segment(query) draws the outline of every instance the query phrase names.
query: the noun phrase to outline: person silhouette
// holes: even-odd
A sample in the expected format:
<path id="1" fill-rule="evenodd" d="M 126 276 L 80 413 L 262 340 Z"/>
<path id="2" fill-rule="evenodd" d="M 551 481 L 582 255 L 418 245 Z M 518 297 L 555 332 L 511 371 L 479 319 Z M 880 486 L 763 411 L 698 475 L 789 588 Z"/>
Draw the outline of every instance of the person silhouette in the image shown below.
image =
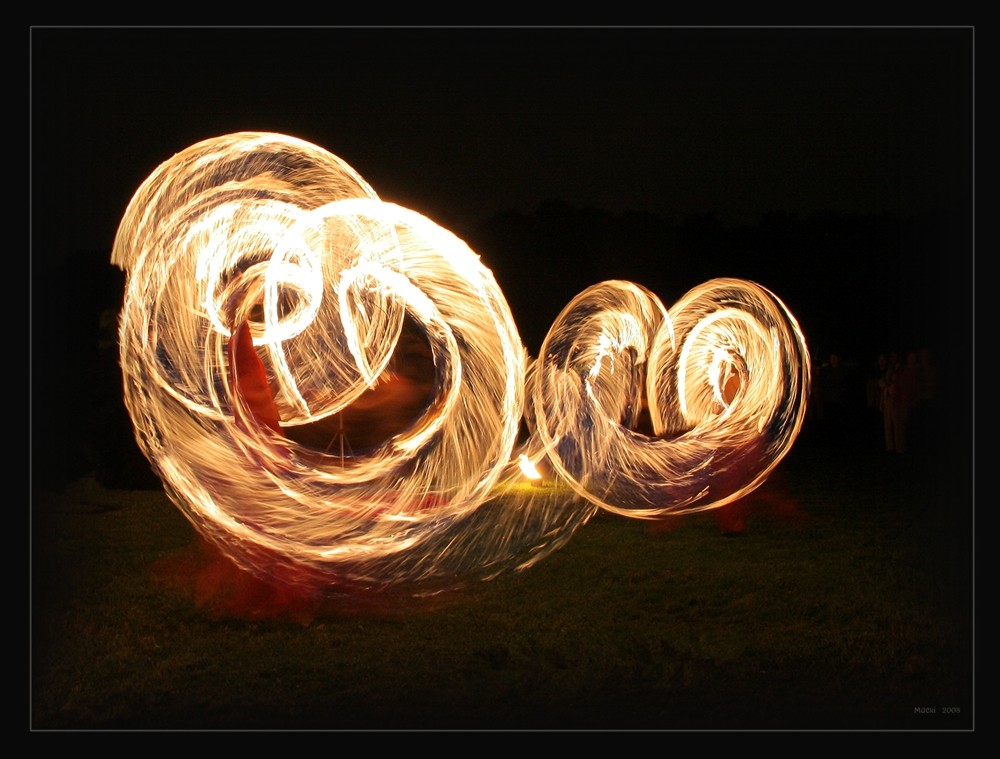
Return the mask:
<path id="1" fill-rule="evenodd" d="M 906 353 L 905 360 L 900 363 L 897 353 L 890 353 L 886 387 L 888 391 L 884 401 L 886 405 L 884 410 L 886 422 L 885 431 L 886 450 L 905 455 L 908 449 L 908 438 L 910 421 L 916 390 L 917 352 L 911 350 Z"/>
<path id="2" fill-rule="evenodd" d="M 882 414 L 884 449 L 888 452 L 894 452 L 896 447 L 895 414 L 895 400 L 897 375 L 900 368 L 898 353 L 891 350 L 885 357 L 884 367 L 878 382 L 880 393 L 880 410 Z"/>

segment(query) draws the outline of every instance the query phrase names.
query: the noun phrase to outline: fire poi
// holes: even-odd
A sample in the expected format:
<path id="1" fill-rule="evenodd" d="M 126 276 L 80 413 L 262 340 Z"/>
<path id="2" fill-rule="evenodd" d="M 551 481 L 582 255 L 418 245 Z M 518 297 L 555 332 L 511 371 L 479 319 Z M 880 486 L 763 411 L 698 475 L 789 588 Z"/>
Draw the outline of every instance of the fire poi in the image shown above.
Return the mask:
<path id="1" fill-rule="evenodd" d="M 170 497 L 199 534 L 244 569 L 263 579 L 315 594 L 400 588 L 417 596 L 528 568 L 561 547 L 599 510 L 646 520 L 722 507 L 756 489 L 789 451 L 803 423 L 810 382 L 809 352 L 797 321 L 778 297 L 763 286 L 741 279 L 715 279 L 694 288 L 669 309 L 643 285 L 617 280 L 596 283 L 572 300 L 552 325 L 536 358 L 527 353 L 504 295 L 480 257 L 455 235 L 414 211 L 384 201 L 350 165 L 318 146 L 281 134 L 243 132 L 205 140 L 164 161 L 140 186 L 126 210 L 115 239 L 112 262 L 128 274 L 118 332 L 126 402 L 138 443 Z"/>

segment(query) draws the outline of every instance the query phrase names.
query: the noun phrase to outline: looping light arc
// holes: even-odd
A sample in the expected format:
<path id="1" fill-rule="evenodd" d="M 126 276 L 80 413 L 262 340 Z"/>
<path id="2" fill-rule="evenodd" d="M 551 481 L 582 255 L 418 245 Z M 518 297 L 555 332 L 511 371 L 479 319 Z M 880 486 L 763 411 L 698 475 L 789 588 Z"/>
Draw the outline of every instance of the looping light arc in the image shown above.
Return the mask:
<path id="1" fill-rule="evenodd" d="M 421 596 L 530 566 L 565 544 L 599 509 L 644 520 L 707 509 L 734 501 L 760 485 L 793 445 L 803 421 L 810 380 L 808 348 L 793 315 L 773 293 L 756 283 L 734 279 L 713 280 L 695 288 L 669 309 L 641 284 L 615 280 L 594 284 L 571 301 L 554 322 L 536 358 L 526 352 L 507 301 L 489 270 L 463 240 L 414 211 L 382 201 L 355 169 L 320 147 L 286 135 L 244 132 L 205 140 L 173 156 L 157 168 L 132 197 L 115 238 L 111 261 L 128 273 L 118 333 L 126 402 L 139 444 L 175 504 L 200 534 L 241 567 L 264 579 L 314 594 L 397 588 Z M 400 422 L 383 430 L 383 421 L 394 413 Z"/>

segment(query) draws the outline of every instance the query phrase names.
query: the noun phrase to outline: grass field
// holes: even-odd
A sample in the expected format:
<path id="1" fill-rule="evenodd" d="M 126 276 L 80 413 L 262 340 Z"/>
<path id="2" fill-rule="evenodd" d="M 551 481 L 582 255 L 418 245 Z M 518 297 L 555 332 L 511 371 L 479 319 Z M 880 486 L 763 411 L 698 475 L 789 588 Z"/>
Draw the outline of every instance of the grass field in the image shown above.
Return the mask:
<path id="1" fill-rule="evenodd" d="M 965 731 L 974 730 L 974 570 L 971 462 L 932 448 L 896 458 L 873 446 L 807 432 L 768 482 L 747 500 L 747 529 L 737 536 L 724 535 L 714 513 L 683 518 L 665 526 L 601 513 L 577 532 L 568 545 L 526 572 L 499 578 L 436 607 L 374 610 L 329 609 L 299 617 L 227 614 L 198 602 L 197 588 L 159 583 L 154 568 L 192 548 L 195 532 L 160 490 L 108 490 L 87 477 L 58 492 L 33 494 L 30 725 L 32 731 L 349 730 L 392 731 L 516 730 Z"/>

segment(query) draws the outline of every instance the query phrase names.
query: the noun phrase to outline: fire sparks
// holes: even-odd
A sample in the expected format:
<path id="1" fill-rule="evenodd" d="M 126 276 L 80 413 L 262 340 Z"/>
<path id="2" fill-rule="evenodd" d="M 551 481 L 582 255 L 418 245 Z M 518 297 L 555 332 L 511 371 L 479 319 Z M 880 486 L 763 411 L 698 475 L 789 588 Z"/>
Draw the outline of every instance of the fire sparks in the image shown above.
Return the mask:
<path id="1" fill-rule="evenodd" d="M 166 160 L 137 190 L 120 224 L 111 260 L 128 273 L 119 333 L 125 397 L 140 447 L 162 479 L 167 493 L 200 534 L 237 564 L 263 578 L 318 594 L 395 587 L 423 595 L 531 565 L 561 546 L 599 509 L 647 519 L 728 504 L 759 485 L 790 448 L 802 425 L 810 378 L 807 348 L 797 324 L 780 300 L 761 286 L 741 280 L 715 280 L 695 289 L 668 311 L 651 292 L 633 283 L 613 281 L 592 286 L 570 303 L 553 325 L 536 360 L 523 347 L 510 308 L 489 270 L 463 241 L 418 213 L 383 201 L 349 165 L 321 148 L 281 134 L 241 133 L 206 140 Z M 543 461 L 559 488 L 512 488 Z M 531 434 L 521 440 L 522 419 Z"/>

